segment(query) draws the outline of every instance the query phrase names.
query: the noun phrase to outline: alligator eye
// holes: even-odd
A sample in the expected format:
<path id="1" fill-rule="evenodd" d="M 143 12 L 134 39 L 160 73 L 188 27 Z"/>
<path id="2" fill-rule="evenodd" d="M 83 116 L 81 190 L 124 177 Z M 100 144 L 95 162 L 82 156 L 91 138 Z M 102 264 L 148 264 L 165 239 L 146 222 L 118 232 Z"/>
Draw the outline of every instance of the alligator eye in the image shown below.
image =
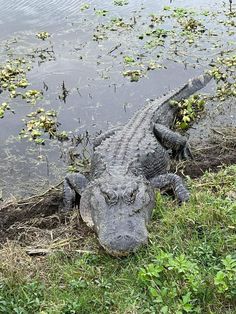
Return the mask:
<path id="1" fill-rule="evenodd" d="M 127 204 L 130 204 L 134 202 L 136 198 L 137 190 L 137 189 L 135 190 L 126 190 L 123 196 L 124 200 Z"/>
<path id="2" fill-rule="evenodd" d="M 135 191 L 131 192 L 130 196 L 130 200 L 133 202 L 135 199 L 136 193 L 133 192 Z"/>
<path id="3" fill-rule="evenodd" d="M 118 199 L 118 198 L 117 194 L 113 191 L 102 191 L 105 199 L 107 203 L 111 205 L 115 205 L 117 203 Z"/>

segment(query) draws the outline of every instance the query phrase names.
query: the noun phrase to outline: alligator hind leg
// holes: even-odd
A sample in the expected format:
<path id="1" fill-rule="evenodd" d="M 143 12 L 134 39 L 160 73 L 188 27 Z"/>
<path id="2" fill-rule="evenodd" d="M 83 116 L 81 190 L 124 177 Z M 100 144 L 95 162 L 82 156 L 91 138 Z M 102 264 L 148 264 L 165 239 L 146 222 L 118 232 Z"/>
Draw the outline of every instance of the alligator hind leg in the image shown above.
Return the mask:
<path id="1" fill-rule="evenodd" d="M 71 210 L 75 203 L 77 195 L 81 196 L 82 193 L 88 183 L 88 179 L 83 175 L 79 173 L 69 173 L 71 174 L 67 174 L 64 180 L 63 191 L 63 210 L 66 211 Z"/>
<path id="2" fill-rule="evenodd" d="M 188 191 L 184 184 L 182 179 L 177 175 L 172 173 L 168 173 L 166 174 L 160 175 L 155 177 L 150 180 L 151 183 L 154 188 L 162 189 L 167 188 L 171 188 L 179 201 L 181 203 L 189 200 L 189 196 L 190 196 Z"/>
<path id="3" fill-rule="evenodd" d="M 156 123 L 154 125 L 154 133 L 157 139 L 164 147 L 168 149 L 172 149 L 174 156 L 178 159 L 193 159 L 192 154 L 188 145 L 186 138 L 179 134 L 160 124 Z"/>

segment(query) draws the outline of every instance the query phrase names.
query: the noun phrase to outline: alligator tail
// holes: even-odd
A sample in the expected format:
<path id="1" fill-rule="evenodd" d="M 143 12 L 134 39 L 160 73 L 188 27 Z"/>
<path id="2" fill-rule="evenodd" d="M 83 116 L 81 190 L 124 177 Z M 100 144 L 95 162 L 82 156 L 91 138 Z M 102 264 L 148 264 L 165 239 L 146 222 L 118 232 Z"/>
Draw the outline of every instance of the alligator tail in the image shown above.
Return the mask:
<path id="1" fill-rule="evenodd" d="M 175 101 L 179 101 L 183 99 L 187 98 L 199 90 L 203 88 L 209 83 L 212 78 L 211 74 L 205 73 L 204 74 L 189 80 L 188 83 L 187 83 L 174 94 L 173 97 Z"/>
<path id="2" fill-rule="evenodd" d="M 155 121 L 168 127 L 172 126 L 174 122 L 176 115 L 178 111 L 178 107 L 176 106 L 171 105 L 172 100 L 173 101 L 177 101 L 178 102 L 189 97 L 196 92 L 204 87 L 209 83 L 212 78 L 211 74 L 205 73 L 204 74 L 189 80 L 187 83 L 178 89 L 172 91 L 165 96 L 166 99 L 162 102 L 161 106 L 157 106 L 156 109 L 156 114 L 154 117 L 154 121 Z"/>

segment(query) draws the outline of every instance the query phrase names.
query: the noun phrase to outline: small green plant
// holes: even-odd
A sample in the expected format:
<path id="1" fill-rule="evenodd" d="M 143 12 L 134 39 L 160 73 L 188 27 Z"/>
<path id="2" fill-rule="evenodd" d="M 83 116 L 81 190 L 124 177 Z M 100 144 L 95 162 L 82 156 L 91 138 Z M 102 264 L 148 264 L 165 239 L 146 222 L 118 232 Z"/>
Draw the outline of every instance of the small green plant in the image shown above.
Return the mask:
<path id="1" fill-rule="evenodd" d="M 219 86 L 217 86 L 217 92 L 216 96 L 222 101 L 223 101 L 229 97 L 235 97 L 236 95 L 236 82 L 233 83 L 227 82 Z"/>
<path id="2" fill-rule="evenodd" d="M 43 40 L 43 41 L 49 38 L 50 36 L 50 34 L 48 32 L 44 31 L 42 32 L 40 32 L 36 34 L 36 37 L 39 39 Z"/>
<path id="3" fill-rule="evenodd" d="M 162 15 L 160 15 L 160 16 L 153 13 L 154 14 L 150 14 L 151 22 L 158 24 L 163 23 L 165 19 L 166 18 Z"/>
<path id="4" fill-rule="evenodd" d="M 109 12 L 109 11 L 102 9 L 99 9 L 95 10 L 96 15 L 101 16 L 106 16 Z"/>
<path id="5" fill-rule="evenodd" d="M 132 57 L 128 56 L 124 56 L 123 59 L 124 59 L 124 63 L 127 64 L 131 64 L 135 63 L 135 59 Z"/>
<path id="6" fill-rule="evenodd" d="M 209 71 L 209 72 L 217 82 L 224 81 L 225 81 L 227 77 L 226 73 L 223 72 L 219 67 L 215 66 Z"/>
<path id="7" fill-rule="evenodd" d="M 21 288 L 18 294 L 11 293 L 8 286 L 4 284 L 0 284 L 0 314 L 11 313 L 21 314 L 34 313 L 38 313 L 40 309 L 43 305 L 44 293 L 44 286 L 36 282 L 27 283 L 21 284 Z"/>
<path id="8" fill-rule="evenodd" d="M 11 108 L 7 102 L 5 102 L 1 104 L 0 107 L 0 119 L 4 118 L 5 112 L 7 111 L 11 111 L 13 114 L 14 112 Z"/>
<path id="9" fill-rule="evenodd" d="M 128 0 L 114 0 L 114 5 L 121 6 L 127 5 L 129 2 Z"/>
<path id="10" fill-rule="evenodd" d="M 22 98 L 26 100 L 26 102 L 31 103 L 33 105 L 35 105 L 37 101 L 37 100 L 42 99 L 42 92 L 37 90 L 27 90 L 23 95 L 22 93 Z"/>
<path id="11" fill-rule="evenodd" d="M 214 278 L 214 283 L 219 294 L 223 294 L 227 296 L 227 298 L 232 299 L 236 297 L 236 258 L 234 258 L 230 255 L 228 255 L 223 259 L 222 260 L 222 267 L 221 268 L 217 273 Z"/>
<path id="12" fill-rule="evenodd" d="M 31 70 L 31 68 L 30 63 L 25 60 L 27 59 L 21 58 L 17 58 L 15 59 L 7 60 L 5 64 L 0 66 L 0 73 L 1 89 L 9 91 L 10 97 L 12 98 L 16 97 L 18 88 L 23 88 L 28 87 L 29 83 L 26 77 L 26 73 Z"/>
<path id="13" fill-rule="evenodd" d="M 174 17 L 178 19 L 181 18 L 187 17 L 195 14 L 195 11 L 193 9 L 189 9 L 178 7 L 180 8 L 174 8 L 173 10 L 172 17 Z"/>
<path id="14" fill-rule="evenodd" d="M 127 30 L 132 28 L 131 24 L 128 23 L 123 20 L 123 18 L 119 17 L 117 18 L 113 18 L 112 17 L 111 22 L 112 23 L 108 24 L 107 29 L 111 31 L 123 30 L 125 29 Z"/>
<path id="15" fill-rule="evenodd" d="M 93 40 L 98 42 L 103 40 L 107 39 L 107 37 L 106 33 L 98 29 L 97 28 L 97 32 L 93 34 Z"/>
<path id="16" fill-rule="evenodd" d="M 143 34 L 139 35 L 139 37 L 137 38 L 141 39 L 148 38 L 148 39 L 144 46 L 147 49 L 153 49 L 158 47 L 159 46 L 164 46 L 166 38 L 167 38 L 169 31 L 168 31 L 164 29 L 158 28 L 156 29 L 150 29 L 146 32 Z"/>
<path id="17" fill-rule="evenodd" d="M 23 129 L 20 133 L 20 138 L 26 138 L 30 141 L 32 141 L 36 143 L 37 144 L 44 144 L 46 140 L 42 137 L 45 133 L 49 134 L 50 139 L 51 138 L 56 138 L 62 141 L 63 140 L 67 140 L 68 136 L 66 132 L 57 132 L 57 127 L 58 129 L 59 124 L 57 121 L 57 115 L 56 111 L 52 110 L 46 112 L 44 108 L 39 108 L 38 110 L 27 115 L 28 120 L 24 119 L 25 125 L 25 129 Z"/>
<path id="18" fill-rule="evenodd" d="M 147 66 L 147 70 L 149 71 L 150 70 L 154 70 L 160 68 L 158 69 L 162 68 L 162 65 L 158 64 L 156 61 L 152 60 L 151 59 Z"/>
<path id="19" fill-rule="evenodd" d="M 225 65 L 228 69 L 236 67 L 236 55 L 234 55 L 230 56 L 216 59 L 218 60 L 216 61 L 222 65 Z"/>
<path id="20" fill-rule="evenodd" d="M 75 300 L 70 300 L 66 303 L 62 309 L 62 313 L 65 314 L 74 314 L 81 313 L 81 302 L 80 304 L 79 299 Z"/>
<path id="21" fill-rule="evenodd" d="M 193 121 L 194 121 L 198 118 L 200 114 L 202 114 L 204 110 L 204 106 L 206 102 L 206 100 L 201 96 L 197 94 L 198 95 L 193 95 L 188 98 L 183 100 L 179 102 L 173 101 L 172 104 L 173 106 L 177 106 L 179 109 L 176 122 L 176 127 L 180 129 L 184 130 L 188 129 L 191 125 Z"/>
<path id="22" fill-rule="evenodd" d="M 184 19 L 180 19 L 179 22 L 183 28 L 185 30 L 191 32 L 195 32 L 195 33 L 200 31 L 202 32 L 206 31 L 205 30 L 202 24 L 202 23 L 191 17 L 192 18 Z"/>
<path id="23" fill-rule="evenodd" d="M 236 54 L 231 54 L 233 55 L 217 58 L 216 61 L 212 64 L 212 68 L 209 72 L 214 78 L 216 80 L 217 84 L 217 92 L 215 97 L 222 101 L 230 97 L 235 97 L 236 95 L 236 77 L 235 73 L 236 67 Z"/>
<path id="24" fill-rule="evenodd" d="M 198 265 L 190 260 L 183 254 L 174 257 L 173 254 L 167 253 L 161 250 L 159 254 L 156 257 L 153 263 L 147 265 L 139 271 L 139 278 L 145 285 L 153 302 L 157 305 L 157 309 L 162 313 L 181 313 L 189 312 L 190 313 L 200 313 L 200 308 L 197 304 L 197 297 L 204 285 L 199 269 Z"/>
<path id="25" fill-rule="evenodd" d="M 81 11 L 84 11 L 89 9 L 90 8 L 90 4 L 86 3 L 84 3 L 80 8 Z"/>
<path id="26" fill-rule="evenodd" d="M 171 11 L 172 9 L 172 7 L 170 6 L 164 6 L 163 9 L 165 11 Z"/>
<path id="27" fill-rule="evenodd" d="M 123 74 L 124 77 L 129 77 L 131 82 L 135 82 L 139 81 L 139 80 L 143 75 L 142 71 L 140 70 L 127 70 L 129 71 L 124 71 Z"/>
<path id="28" fill-rule="evenodd" d="M 34 60 L 38 59 L 38 63 L 40 64 L 45 62 L 55 60 L 55 54 L 53 46 L 51 45 L 50 47 L 42 48 L 38 48 L 33 50 L 33 52 L 31 56 Z"/>

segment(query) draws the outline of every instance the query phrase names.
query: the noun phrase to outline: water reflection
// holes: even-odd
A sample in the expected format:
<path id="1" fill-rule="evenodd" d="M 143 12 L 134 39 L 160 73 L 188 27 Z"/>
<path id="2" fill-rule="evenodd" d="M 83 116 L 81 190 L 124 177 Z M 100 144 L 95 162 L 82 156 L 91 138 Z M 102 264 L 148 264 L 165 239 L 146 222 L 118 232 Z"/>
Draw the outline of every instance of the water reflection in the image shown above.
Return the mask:
<path id="1" fill-rule="evenodd" d="M 138 38 L 150 28 L 150 14 L 154 13 L 158 15 L 164 14 L 162 10 L 167 1 L 144 1 L 130 0 L 128 5 L 118 7 L 111 1 L 86 1 L 88 8 L 82 10 L 84 2 L 80 0 L 47 0 L 37 1 L 19 0 L 15 1 L 11 0 L 5 1 L 0 0 L 1 51 L 0 62 L 4 62 L 7 58 L 7 51 L 17 56 L 29 56 L 33 64 L 33 68 L 28 74 L 28 78 L 32 85 L 29 88 L 43 90 L 44 100 L 38 106 L 44 106 L 48 109 L 56 109 L 59 113 L 58 118 L 61 124 L 61 129 L 79 135 L 87 131 L 92 134 L 109 127 L 124 123 L 134 112 L 144 104 L 147 98 L 154 98 L 182 84 L 189 78 L 200 73 L 209 61 L 209 50 L 214 54 L 223 49 L 222 45 L 213 49 L 212 43 L 215 39 L 201 38 L 203 45 L 210 48 L 207 52 L 192 45 L 185 52 L 185 47 L 179 46 L 176 38 L 176 50 L 171 51 L 171 42 L 166 42 L 165 47 L 159 46 L 151 50 L 144 49 L 144 41 Z M 30 194 L 62 178 L 67 168 L 64 158 L 60 158 L 71 143 L 63 144 L 51 140 L 45 147 L 35 148 L 31 143 L 21 142 L 15 139 L 22 126 L 22 118 L 34 109 L 17 98 L 14 102 L 15 115 L 8 113 L 6 117 L 0 121 L 0 140 L 1 148 L 0 157 L 3 162 L 1 166 L 0 188 L 3 192 L 4 197 L 14 194 Z M 154 61 L 160 63 L 162 68 L 145 72 L 144 76 L 137 83 L 132 83 L 121 74 L 128 67 L 124 63 L 124 55 L 133 57 L 139 62 L 139 69 L 146 69 L 148 62 Z M 199 10 L 214 10 L 218 4 L 213 1 L 194 0 L 182 1 L 171 1 L 171 6 L 179 6 L 187 8 L 195 7 Z M 40 31 L 46 31 L 52 36 L 44 42 L 39 41 L 34 34 Z M 173 19 L 167 19 L 163 24 L 153 26 L 168 30 L 172 28 Z M 222 32 L 217 22 L 212 21 L 207 27 L 217 32 Z M 100 10 L 107 10 L 105 17 L 101 14 Z M 4 100 L 3 92 L 0 99 Z M 221 35 L 226 39 L 226 34 Z"/>

